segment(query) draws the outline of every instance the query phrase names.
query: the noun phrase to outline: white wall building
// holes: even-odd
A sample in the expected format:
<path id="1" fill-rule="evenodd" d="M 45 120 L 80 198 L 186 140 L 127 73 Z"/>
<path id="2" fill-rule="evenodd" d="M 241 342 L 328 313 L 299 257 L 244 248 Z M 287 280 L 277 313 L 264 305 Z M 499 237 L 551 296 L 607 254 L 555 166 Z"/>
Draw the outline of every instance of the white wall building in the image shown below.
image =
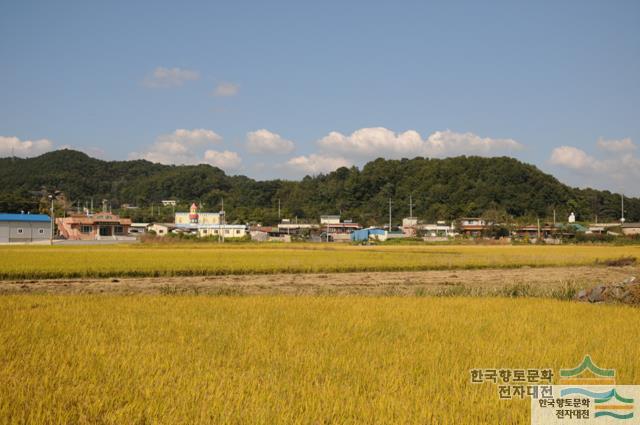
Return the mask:
<path id="1" fill-rule="evenodd" d="M 198 237 L 222 236 L 225 238 L 244 238 L 247 234 L 247 228 L 245 225 L 229 224 L 213 224 L 209 225 L 202 225 L 198 226 Z"/>

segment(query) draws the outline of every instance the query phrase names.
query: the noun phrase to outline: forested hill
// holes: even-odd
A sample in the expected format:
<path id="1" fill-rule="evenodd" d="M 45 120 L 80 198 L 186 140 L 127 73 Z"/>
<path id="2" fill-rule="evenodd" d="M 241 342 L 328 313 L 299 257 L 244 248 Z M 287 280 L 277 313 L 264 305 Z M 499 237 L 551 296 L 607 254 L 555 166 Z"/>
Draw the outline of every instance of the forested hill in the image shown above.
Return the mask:
<path id="1" fill-rule="evenodd" d="M 618 220 L 620 216 L 620 196 L 606 191 L 571 188 L 533 166 L 511 158 L 460 157 L 441 159 L 420 158 L 396 160 L 378 159 L 368 163 L 362 168 L 341 168 L 326 175 L 308 176 L 299 181 L 272 180 L 258 181 L 242 176 L 229 176 L 219 169 L 208 165 L 186 166 L 160 165 L 143 160 L 125 161 L 102 161 L 73 150 L 59 150 L 30 159 L 0 158 L 0 212 L 45 209 L 44 197 L 55 190 L 62 191 L 68 201 L 85 202 L 92 198 L 97 205 L 101 199 L 108 199 L 115 209 L 124 203 L 140 207 L 127 213 L 139 220 L 150 219 L 151 204 L 157 205 L 162 199 L 179 199 L 178 210 L 195 201 L 202 203 L 207 210 L 218 210 L 222 197 L 230 220 L 270 223 L 277 221 L 277 204 L 280 199 L 283 217 L 317 220 L 319 215 L 342 213 L 343 218 L 350 218 L 364 224 L 387 222 L 389 198 L 392 202 L 394 222 L 409 214 L 409 195 L 413 198 L 415 216 L 425 220 L 448 220 L 463 216 L 479 216 L 491 212 L 529 218 L 551 218 L 555 208 L 558 218 L 563 220 L 572 209 L 580 220 Z M 640 221 L 640 199 L 625 198 L 626 216 L 629 221 Z M 171 209 L 159 211 L 169 218 Z"/>

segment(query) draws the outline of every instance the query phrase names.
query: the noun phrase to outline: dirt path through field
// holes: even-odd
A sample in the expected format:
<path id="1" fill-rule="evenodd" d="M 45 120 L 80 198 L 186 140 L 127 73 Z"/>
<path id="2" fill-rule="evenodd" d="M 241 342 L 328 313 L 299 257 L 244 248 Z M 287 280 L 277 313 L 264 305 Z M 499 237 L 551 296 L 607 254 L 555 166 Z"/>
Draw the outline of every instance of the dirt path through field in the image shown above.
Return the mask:
<path id="1" fill-rule="evenodd" d="M 616 282 L 630 276 L 640 277 L 640 267 L 608 267 L 585 266 L 573 267 L 432 271 L 406 272 L 377 272 L 310 274 L 237 275 L 201 277 L 93 279 L 10 281 L 0 281 L 0 294 L 18 293 L 91 294 L 166 294 L 255 295 L 278 294 L 303 295 L 418 295 L 430 294 L 451 295 L 480 294 L 494 292 L 520 286 L 531 288 L 537 292 L 551 291 L 570 285 L 581 288 L 601 283 Z"/>

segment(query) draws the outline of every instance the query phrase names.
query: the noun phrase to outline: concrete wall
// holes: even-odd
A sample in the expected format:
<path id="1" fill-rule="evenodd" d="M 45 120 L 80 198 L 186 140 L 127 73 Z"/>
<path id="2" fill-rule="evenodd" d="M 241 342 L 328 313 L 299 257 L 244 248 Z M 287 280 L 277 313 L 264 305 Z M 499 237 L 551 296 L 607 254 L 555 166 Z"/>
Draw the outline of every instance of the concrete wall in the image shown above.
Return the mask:
<path id="1" fill-rule="evenodd" d="M 6 222 L 0 222 L 0 243 L 23 242 L 21 243 L 43 241 L 50 239 L 50 223 L 44 222 L 36 222 L 8 221 Z"/>

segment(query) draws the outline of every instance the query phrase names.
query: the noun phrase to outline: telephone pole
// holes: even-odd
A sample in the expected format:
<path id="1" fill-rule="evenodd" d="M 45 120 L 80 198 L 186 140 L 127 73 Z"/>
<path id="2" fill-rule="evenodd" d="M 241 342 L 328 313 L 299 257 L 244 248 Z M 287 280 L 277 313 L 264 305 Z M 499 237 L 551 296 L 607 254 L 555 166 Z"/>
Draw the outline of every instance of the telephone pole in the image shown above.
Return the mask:
<path id="1" fill-rule="evenodd" d="M 621 220 L 620 220 L 623 225 L 625 221 L 624 214 L 624 194 L 621 194 Z"/>
<path id="2" fill-rule="evenodd" d="M 221 218 L 220 222 L 221 221 L 222 226 L 220 233 L 221 237 L 218 239 L 223 243 L 224 243 L 225 235 L 224 237 L 225 230 L 226 232 L 225 225 L 225 221 L 224 202 L 224 198 L 221 198 L 221 213 L 222 211 Z"/>
<path id="3" fill-rule="evenodd" d="M 390 197 L 389 202 L 389 232 L 391 231 L 392 221 L 392 201 Z"/>
<path id="4" fill-rule="evenodd" d="M 53 245 L 54 228 L 55 216 L 54 205 L 54 201 L 55 197 L 53 195 L 49 195 L 50 201 L 51 199 L 50 216 L 51 214 L 50 220 L 51 218 L 50 227 L 50 245 Z"/>
<path id="5" fill-rule="evenodd" d="M 410 193 L 410 213 L 409 217 L 412 218 L 413 218 L 412 209 L 412 196 Z"/>

